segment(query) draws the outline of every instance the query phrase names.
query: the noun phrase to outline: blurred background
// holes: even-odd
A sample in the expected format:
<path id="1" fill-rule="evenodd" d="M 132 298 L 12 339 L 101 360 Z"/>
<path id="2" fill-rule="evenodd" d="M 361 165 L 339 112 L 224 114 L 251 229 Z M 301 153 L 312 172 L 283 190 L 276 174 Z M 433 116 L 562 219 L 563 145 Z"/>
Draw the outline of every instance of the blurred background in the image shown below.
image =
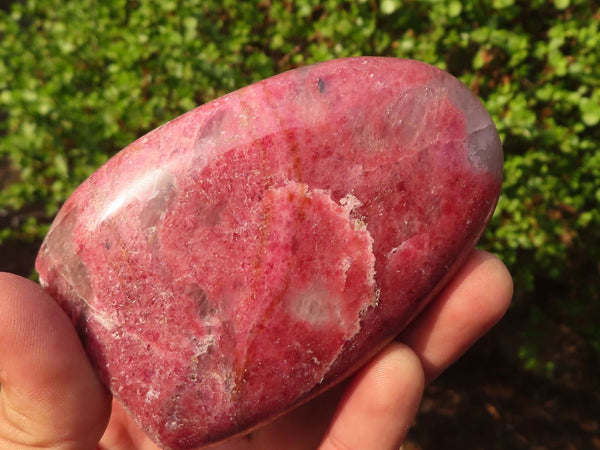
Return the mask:
<path id="1" fill-rule="evenodd" d="M 32 261 L 53 216 L 72 190 L 102 163 L 128 143 L 175 116 L 230 91 L 288 69 L 337 57 L 375 55 L 418 59 L 448 70 L 478 94 L 496 121 L 505 149 L 505 183 L 498 207 L 480 246 L 498 255 L 509 267 L 517 285 L 514 302 L 506 318 L 462 359 L 429 388 L 405 449 L 600 449 L 600 2 L 587 0 L 421 0 L 289 0 L 242 1 L 238 0 L 80 0 L 73 2 L 54 0 L 0 0 L 0 269 L 35 278 Z"/>

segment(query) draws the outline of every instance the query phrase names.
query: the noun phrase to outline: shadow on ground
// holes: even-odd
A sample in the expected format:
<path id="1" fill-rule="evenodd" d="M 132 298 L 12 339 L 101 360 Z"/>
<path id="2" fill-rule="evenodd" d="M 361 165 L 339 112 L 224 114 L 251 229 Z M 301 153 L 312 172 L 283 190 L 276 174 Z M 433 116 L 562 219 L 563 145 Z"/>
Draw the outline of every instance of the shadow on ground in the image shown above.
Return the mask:
<path id="1" fill-rule="evenodd" d="M 493 332 L 481 341 L 427 389 L 417 419 L 403 450 L 432 449 L 505 449 L 509 450 L 582 449 L 600 449 L 600 366 L 597 355 L 580 340 L 574 348 L 574 339 L 564 327 L 558 327 L 547 344 L 554 354 L 556 369 L 552 377 L 525 370 L 515 356 L 516 350 L 508 355 L 506 342 L 514 342 L 519 333 L 519 320 L 510 313 Z"/>

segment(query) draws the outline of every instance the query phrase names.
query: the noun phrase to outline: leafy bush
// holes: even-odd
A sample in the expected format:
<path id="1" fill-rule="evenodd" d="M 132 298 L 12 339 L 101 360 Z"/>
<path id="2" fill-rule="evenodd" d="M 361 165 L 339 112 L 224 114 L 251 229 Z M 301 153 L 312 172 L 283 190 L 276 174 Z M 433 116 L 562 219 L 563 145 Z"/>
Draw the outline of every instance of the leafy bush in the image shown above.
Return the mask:
<path id="1" fill-rule="evenodd" d="M 30 0 L 13 4 L 9 12 L 0 12 L 0 167 L 6 179 L 0 197 L 0 239 L 40 239 L 49 220 L 74 187 L 117 150 L 145 132 L 195 106 L 241 86 L 297 66 L 333 58 L 357 55 L 380 55 L 415 58 L 451 71 L 478 93 L 498 124 L 506 155 L 504 192 L 482 245 L 500 255 L 513 271 L 520 292 L 537 291 L 538 308 L 559 321 L 566 315 L 595 343 L 600 343 L 596 323 L 600 313 L 598 278 L 600 254 L 600 61 L 600 12 L 597 0 L 553 0 L 420 1 L 264 0 L 259 2 L 187 0 L 118 0 L 65 2 L 56 0 Z M 12 223 L 1 218 L 23 214 L 29 219 Z"/>

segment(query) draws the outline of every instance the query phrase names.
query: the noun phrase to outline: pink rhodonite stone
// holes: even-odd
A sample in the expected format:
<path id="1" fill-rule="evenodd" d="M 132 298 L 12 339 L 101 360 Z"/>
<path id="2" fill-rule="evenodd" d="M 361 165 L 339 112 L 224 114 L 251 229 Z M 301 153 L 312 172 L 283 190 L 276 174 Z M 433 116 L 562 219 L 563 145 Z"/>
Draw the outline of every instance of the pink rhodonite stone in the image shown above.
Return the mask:
<path id="1" fill-rule="evenodd" d="M 219 441 L 269 420 L 347 376 L 393 338 L 446 282 L 478 240 L 493 211 L 501 185 L 502 150 L 494 124 L 478 99 L 451 75 L 417 61 L 366 57 L 336 60 L 291 71 L 237 91 L 191 111 L 140 138 L 110 160 L 77 189 L 59 213 L 38 255 L 37 266 L 43 285 L 71 317 L 101 378 L 149 436 L 163 448 L 182 449 Z"/>

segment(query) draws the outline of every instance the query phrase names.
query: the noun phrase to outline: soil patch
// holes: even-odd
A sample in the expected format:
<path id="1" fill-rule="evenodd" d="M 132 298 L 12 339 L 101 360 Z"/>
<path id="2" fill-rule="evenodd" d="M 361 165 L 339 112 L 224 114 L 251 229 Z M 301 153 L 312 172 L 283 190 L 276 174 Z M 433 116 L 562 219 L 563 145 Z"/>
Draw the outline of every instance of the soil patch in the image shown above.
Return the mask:
<path id="1" fill-rule="evenodd" d="M 598 357 L 584 365 L 580 364 L 580 358 L 584 360 L 590 356 L 588 350 L 582 347 L 572 350 L 572 340 L 565 340 L 565 346 L 571 347 L 571 353 L 565 352 L 560 343 L 554 347 L 560 360 L 554 360 L 561 367 L 552 378 L 525 370 L 520 363 L 503 351 L 498 343 L 504 339 L 503 334 L 513 331 L 510 312 L 500 327 L 480 342 L 427 389 L 416 422 L 404 446 L 404 450 L 431 449 L 525 449 L 530 450 L 561 449 L 600 449 L 600 385 L 598 379 Z M 577 379 L 579 383 L 573 384 L 572 379 Z"/>

